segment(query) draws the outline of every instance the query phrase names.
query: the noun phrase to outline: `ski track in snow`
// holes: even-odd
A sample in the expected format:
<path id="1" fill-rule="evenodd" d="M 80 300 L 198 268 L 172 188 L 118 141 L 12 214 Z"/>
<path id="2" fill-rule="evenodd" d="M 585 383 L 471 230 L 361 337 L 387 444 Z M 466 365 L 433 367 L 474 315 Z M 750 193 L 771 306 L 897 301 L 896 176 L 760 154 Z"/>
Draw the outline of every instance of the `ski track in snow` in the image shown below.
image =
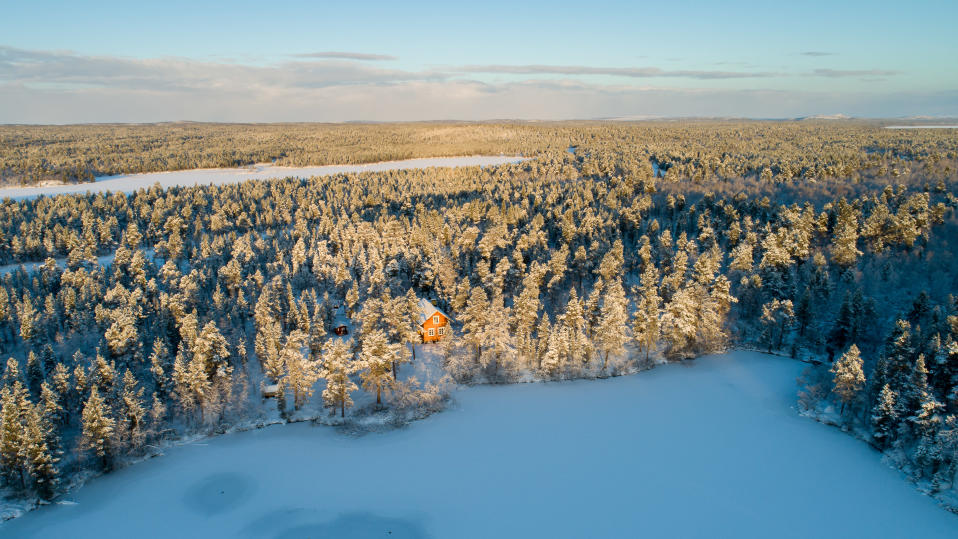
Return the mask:
<path id="1" fill-rule="evenodd" d="M 8 197 L 14 200 L 30 199 L 42 195 L 52 196 L 60 194 L 81 194 L 91 192 L 118 192 L 131 193 L 141 188 L 148 188 L 158 182 L 163 189 L 177 186 L 182 187 L 201 185 L 221 185 L 237 183 L 253 179 L 270 179 L 292 177 L 304 178 L 345 173 L 380 172 L 394 170 L 416 169 L 437 167 L 493 166 L 524 161 L 528 158 L 514 156 L 462 156 L 458 157 L 423 158 L 352 165 L 335 165 L 300 167 L 287 167 L 262 164 L 241 168 L 198 169 L 98 177 L 94 183 L 0 188 L 0 199 Z"/>
<path id="2" fill-rule="evenodd" d="M 946 512 L 880 460 L 880 454 L 845 433 L 799 416 L 795 409 L 796 377 L 804 366 L 794 361 L 750 352 L 734 352 L 661 367 L 632 376 L 603 380 L 473 387 L 456 392 L 452 408 L 399 430 L 353 437 L 331 428 L 299 423 L 212 438 L 206 446 L 186 445 L 168 449 L 164 455 L 96 479 L 69 496 L 77 505 L 49 505 L 0 526 L 2 537 L 391 537 L 395 538 L 618 537 L 958 537 L 958 516 Z"/>

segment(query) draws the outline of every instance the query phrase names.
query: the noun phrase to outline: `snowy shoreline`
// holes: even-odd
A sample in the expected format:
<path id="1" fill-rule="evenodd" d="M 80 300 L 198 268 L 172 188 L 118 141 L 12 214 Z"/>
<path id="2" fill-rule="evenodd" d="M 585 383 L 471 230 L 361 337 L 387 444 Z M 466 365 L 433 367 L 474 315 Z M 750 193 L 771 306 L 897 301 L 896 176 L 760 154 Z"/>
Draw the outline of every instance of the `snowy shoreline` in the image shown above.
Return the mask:
<path id="1" fill-rule="evenodd" d="M 396 170 L 419 169 L 438 167 L 449 167 L 494 166 L 521 162 L 530 159 L 522 156 L 460 156 L 423 158 L 350 165 L 332 165 L 297 167 L 278 166 L 266 163 L 237 168 L 191 169 L 97 177 L 96 182 L 26 187 L 0 187 L 0 199 L 9 198 L 13 200 L 31 199 L 42 195 L 51 196 L 62 194 L 79 194 L 109 191 L 131 193 L 141 188 L 148 188 L 157 183 L 163 188 L 205 185 L 227 185 L 255 179 L 261 180 L 293 177 L 304 178 L 349 173 L 380 172 Z"/>
<path id="2" fill-rule="evenodd" d="M 640 532 L 654 536 L 809 536 L 826 529 L 833 535 L 950 537 L 958 527 L 958 520 L 908 484 L 868 446 L 835 429 L 800 416 L 795 408 L 795 377 L 804 364 L 789 359 L 739 351 L 659 366 L 632 376 L 542 384 L 482 385 L 455 392 L 457 405 L 408 427 L 355 438 L 339 429 L 313 429 L 308 423 L 228 434 L 170 448 L 161 459 L 152 459 L 103 476 L 70 494 L 71 504 L 46 506 L 0 526 L 1 531 L 22 537 L 99 533 L 118 537 L 149 530 L 204 536 L 335 536 L 351 529 L 402 537 L 622 536 Z M 682 518 L 685 508 L 694 508 L 699 518 Z M 844 508 L 841 512 L 827 510 L 838 499 Z M 122 522 L 110 517 L 124 513 Z"/>

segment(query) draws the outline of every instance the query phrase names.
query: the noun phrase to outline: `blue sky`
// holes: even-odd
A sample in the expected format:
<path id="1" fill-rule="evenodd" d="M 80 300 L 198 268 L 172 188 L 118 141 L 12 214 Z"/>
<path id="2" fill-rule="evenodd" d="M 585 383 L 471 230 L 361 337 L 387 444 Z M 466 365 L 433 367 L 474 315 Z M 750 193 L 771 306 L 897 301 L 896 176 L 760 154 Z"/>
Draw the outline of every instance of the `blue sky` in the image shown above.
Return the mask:
<path id="1" fill-rule="evenodd" d="M 519 118 L 546 119 L 646 116 L 718 116 L 781 117 L 842 113 L 860 116 L 958 115 L 958 38 L 953 25 L 958 18 L 958 2 L 746 2 L 495 2 L 469 4 L 444 2 L 52 2 L 3 2 L 0 23 L 0 122 L 162 121 L 183 119 L 225 121 L 316 121 Z"/>

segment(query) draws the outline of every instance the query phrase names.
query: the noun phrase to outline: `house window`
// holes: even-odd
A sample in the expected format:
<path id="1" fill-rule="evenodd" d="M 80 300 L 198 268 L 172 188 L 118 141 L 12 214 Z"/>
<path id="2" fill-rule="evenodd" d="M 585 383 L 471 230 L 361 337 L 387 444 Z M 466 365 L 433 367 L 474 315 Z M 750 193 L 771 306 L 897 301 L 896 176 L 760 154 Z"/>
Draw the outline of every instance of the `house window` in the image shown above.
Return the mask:
<path id="1" fill-rule="evenodd" d="M 439 336 L 443 336 L 444 334 L 444 326 L 438 328 L 438 334 Z"/>
<path id="2" fill-rule="evenodd" d="M 433 316 L 433 324 L 437 325 L 440 323 L 439 316 L 437 315 L 435 316 Z"/>
<path id="3" fill-rule="evenodd" d="M 434 328 L 430 328 L 428 331 L 428 334 L 430 337 L 435 336 L 435 330 Z"/>

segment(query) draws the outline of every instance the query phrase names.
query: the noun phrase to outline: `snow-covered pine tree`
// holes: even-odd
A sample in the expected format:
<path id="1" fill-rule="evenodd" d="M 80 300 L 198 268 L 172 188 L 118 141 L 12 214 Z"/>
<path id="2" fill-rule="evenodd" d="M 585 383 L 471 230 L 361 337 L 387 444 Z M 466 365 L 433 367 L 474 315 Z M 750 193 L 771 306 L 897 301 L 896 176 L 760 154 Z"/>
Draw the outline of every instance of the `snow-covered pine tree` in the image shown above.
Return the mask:
<path id="1" fill-rule="evenodd" d="M 263 369 L 264 374 L 273 381 L 278 381 L 282 377 L 283 369 L 281 357 L 281 335 L 282 331 L 281 326 L 278 321 L 272 319 L 268 319 L 257 323 L 257 332 L 254 343 L 255 352 Z"/>
<path id="2" fill-rule="evenodd" d="M 370 393 L 376 392 L 376 405 L 381 406 L 383 394 L 389 392 L 394 382 L 392 371 L 392 365 L 400 351 L 400 344 L 389 344 L 385 335 L 381 330 L 374 330 L 363 335 L 359 360 L 362 370 L 360 374 L 363 389 Z"/>
<path id="3" fill-rule="evenodd" d="M 596 340 L 595 332 L 601 317 L 601 309 L 603 294 L 606 284 L 600 276 L 596 281 L 592 290 L 585 302 L 584 309 L 584 315 L 586 322 L 586 328 L 587 334 L 590 340 Z"/>
<path id="4" fill-rule="evenodd" d="M 294 409 L 298 410 L 312 397 L 314 385 L 319 378 L 319 367 L 304 352 L 308 338 L 306 334 L 299 330 L 294 330 L 287 336 L 280 354 L 284 369 L 284 375 L 281 381 L 281 385 L 289 388 L 293 392 L 294 402 Z"/>
<path id="5" fill-rule="evenodd" d="M 599 324 L 597 330 L 598 350 L 602 355 L 602 361 L 601 372 L 606 372 L 610 355 L 618 355 L 625 352 L 625 344 L 629 341 L 628 328 L 628 303 L 620 278 L 616 277 L 608 281 L 603 299 Z"/>
<path id="6" fill-rule="evenodd" d="M 540 272 L 538 264 L 534 264 L 522 282 L 522 290 L 514 303 L 512 311 L 512 328 L 516 338 L 519 361 L 525 365 L 534 363 L 533 358 L 535 354 L 534 344 L 532 338 L 540 308 L 539 296 L 540 292 Z"/>
<path id="7" fill-rule="evenodd" d="M 352 347 L 352 340 L 346 341 L 339 339 L 331 339 L 325 345 L 323 351 L 323 361 L 320 373 L 321 378 L 326 379 L 326 388 L 321 395 L 326 405 L 334 409 L 338 407 L 341 412 L 341 417 L 345 417 L 345 409 L 353 404 L 350 394 L 358 388 L 350 379 L 350 375 L 357 370 L 358 364 L 352 361 L 352 355 L 350 351 Z"/>
<path id="8" fill-rule="evenodd" d="M 862 369 L 862 360 L 858 347 L 854 344 L 834 363 L 830 371 L 833 375 L 834 391 L 838 396 L 842 404 L 840 413 L 843 414 L 845 407 L 856 399 L 865 383 L 865 376 Z"/>
<path id="9" fill-rule="evenodd" d="M 420 341 L 420 337 L 418 331 L 418 320 L 419 316 L 418 299 L 414 291 L 410 287 L 407 291 L 404 297 L 395 299 L 401 305 L 397 309 L 403 316 L 403 320 L 406 326 L 400 333 L 402 337 L 401 342 L 410 349 L 413 362 L 416 360 L 416 346 Z M 447 327 L 447 332 L 451 329 Z"/>
<path id="10" fill-rule="evenodd" d="M 23 381 L 20 372 L 19 362 L 13 357 L 9 357 L 7 361 L 2 379 L 2 384 L 4 387 L 8 387 L 12 386 L 14 382 L 19 382 L 23 385 Z"/>
<path id="11" fill-rule="evenodd" d="M 184 416 L 190 416 L 196 410 L 198 403 L 194 394 L 192 381 L 190 376 L 189 367 L 189 363 L 186 357 L 186 353 L 185 348 L 180 348 L 176 355 L 173 366 L 172 380 L 173 384 L 172 387 L 175 398 L 180 411 Z"/>
<path id="12" fill-rule="evenodd" d="M 557 326 L 550 332 L 546 349 L 541 362 L 541 367 L 540 371 L 542 376 L 547 379 L 559 379 L 564 371 L 565 355 L 568 348 L 568 339 L 569 329 L 562 324 L 557 324 Z"/>
<path id="13" fill-rule="evenodd" d="M 33 398 L 39 397 L 41 386 L 45 380 L 44 368 L 38 355 L 33 350 L 29 350 L 26 368 L 26 373 L 27 385 Z"/>
<path id="14" fill-rule="evenodd" d="M 515 378 L 518 374 L 518 365 L 514 335 L 509 329 L 509 321 L 511 317 L 511 310 L 504 306 L 504 296 L 498 291 L 491 299 L 486 324 L 482 331 L 482 347 L 480 357 L 480 364 L 484 369 L 493 366 L 491 375 L 494 380 L 503 379 L 509 381 Z"/>
<path id="15" fill-rule="evenodd" d="M 100 460 L 101 469 L 109 470 L 112 466 L 115 451 L 113 441 L 115 422 L 109 415 L 109 410 L 99 392 L 98 388 L 95 384 L 90 391 L 90 395 L 84 406 L 82 414 L 82 432 L 80 442 L 80 451 L 92 451 Z"/>
<path id="16" fill-rule="evenodd" d="M 650 353 L 658 339 L 660 332 L 660 312 L 661 298 L 658 293 L 658 271 L 653 262 L 648 261 L 641 277 L 641 287 L 638 291 L 637 307 L 633 323 L 633 337 L 638 345 L 644 349 L 646 363 L 650 358 Z"/>

